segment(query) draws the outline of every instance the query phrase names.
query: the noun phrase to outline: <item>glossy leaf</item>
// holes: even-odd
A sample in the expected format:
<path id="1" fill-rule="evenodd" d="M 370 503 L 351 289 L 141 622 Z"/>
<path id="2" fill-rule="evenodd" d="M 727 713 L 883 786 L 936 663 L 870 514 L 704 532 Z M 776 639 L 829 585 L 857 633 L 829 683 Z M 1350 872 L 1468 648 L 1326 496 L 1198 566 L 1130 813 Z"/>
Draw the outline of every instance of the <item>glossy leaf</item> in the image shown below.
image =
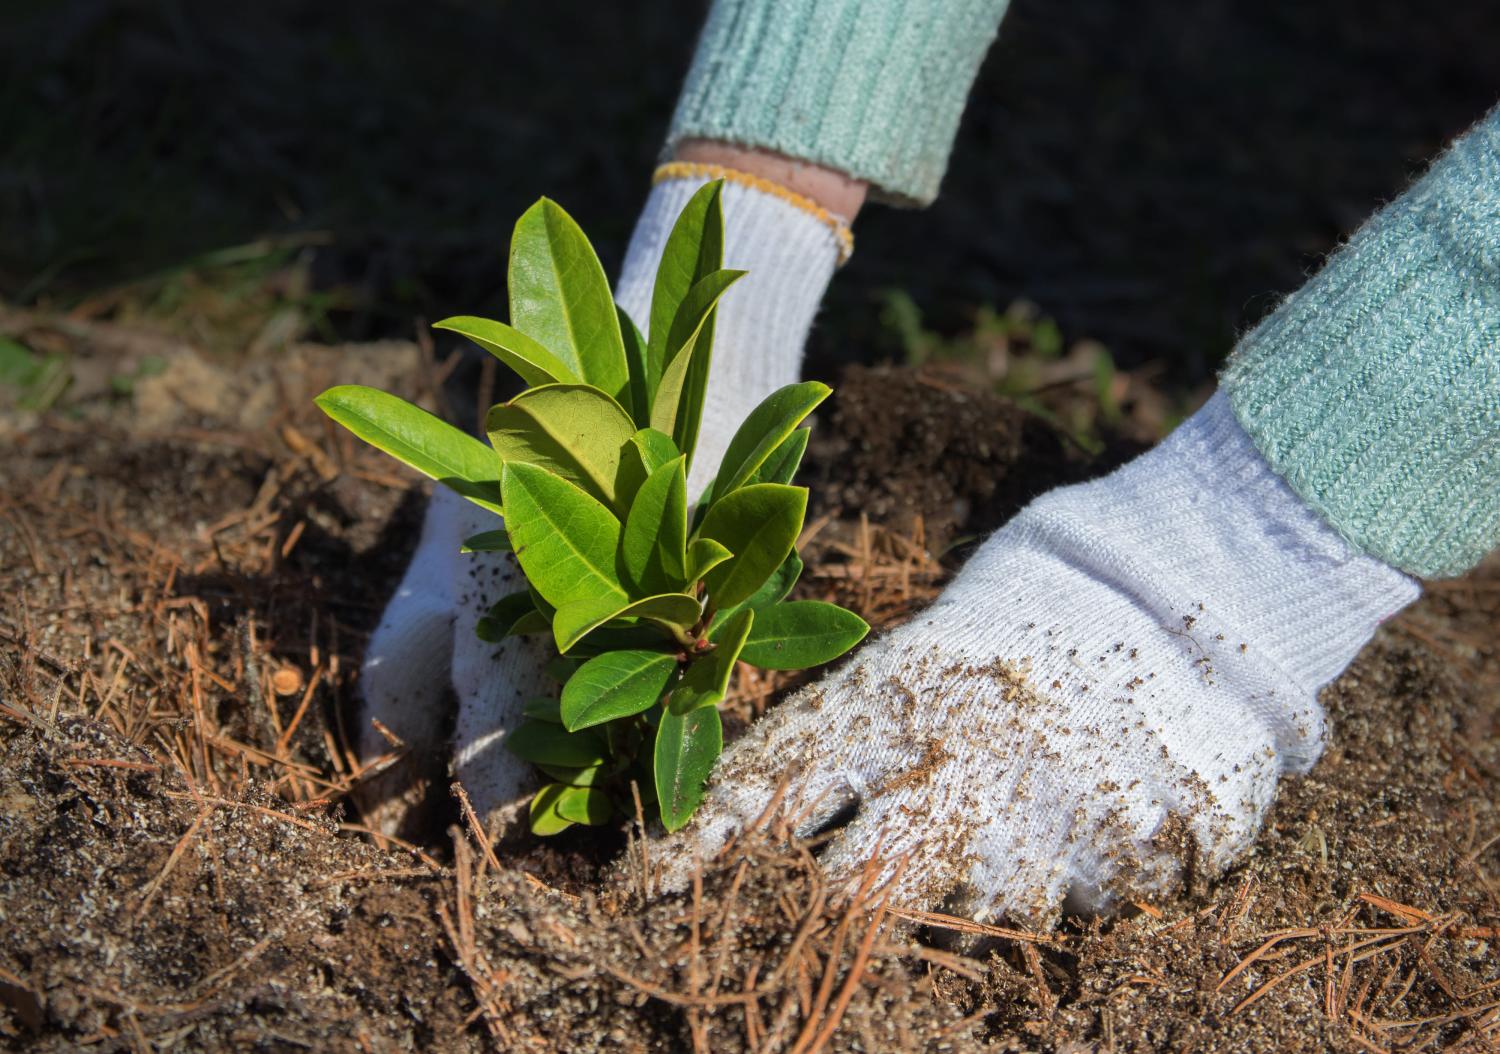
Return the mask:
<path id="1" fill-rule="evenodd" d="M 524 717 L 547 722 L 558 725 L 563 724 L 560 712 L 560 701 L 556 698 L 539 697 L 528 700 L 523 704 L 522 713 Z"/>
<path id="2" fill-rule="evenodd" d="M 503 597 L 489 608 L 485 615 L 476 622 L 475 632 L 480 640 L 492 643 L 499 642 L 514 632 L 516 626 L 525 616 L 538 614 L 531 593 L 524 590 Z"/>
<path id="3" fill-rule="evenodd" d="M 617 503 L 621 508 L 628 509 L 641 485 L 662 466 L 680 455 L 670 437 L 664 433 L 648 427 L 640 429 L 632 435 L 630 442 L 622 448 L 619 473 L 615 487 Z"/>
<path id="4" fill-rule="evenodd" d="M 605 504 L 614 506 L 622 449 L 635 432 L 634 423 L 614 399 L 590 385 L 555 384 L 529 389 L 509 402 L 490 409 L 485 426 L 491 443 L 502 463 L 524 463 L 539 466 L 578 486 Z"/>
<path id="5" fill-rule="evenodd" d="M 583 663 L 584 659 L 576 657 L 558 655 L 551 658 L 543 669 L 545 673 L 550 679 L 564 685 Z"/>
<path id="6" fill-rule="evenodd" d="M 648 474 L 673 460 L 681 454 L 669 434 L 653 428 L 646 427 L 637 431 L 632 437 L 632 443 L 640 450 L 643 464 L 648 470 Z"/>
<path id="7" fill-rule="evenodd" d="M 660 382 L 654 396 L 650 418 L 651 426 L 670 435 L 680 452 L 687 455 L 690 468 L 699 418 L 695 413 L 701 414 L 701 391 L 689 385 L 689 369 L 700 365 L 705 372 L 711 359 L 711 329 L 706 326 L 719 299 L 746 272 L 721 269 L 701 279 L 683 300 L 668 336 L 667 355 Z"/>
<path id="8" fill-rule="evenodd" d="M 713 181 L 700 188 L 684 207 L 667 239 L 656 274 L 649 319 L 649 380 L 653 389 L 660 378 L 668 360 L 667 341 L 673 322 L 690 290 L 705 277 L 721 268 L 723 254 L 722 181 Z"/>
<path id="9" fill-rule="evenodd" d="M 529 808 L 529 822 L 532 833 L 542 837 L 557 834 L 574 824 L 559 814 L 557 808 L 560 797 L 568 789 L 564 784 L 552 783 L 544 786 L 533 796 Z"/>
<path id="10" fill-rule="evenodd" d="M 555 811 L 560 816 L 575 823 L 593 826 L 604 824 L 614 815 L 614 807 L 608 795 L 600 788 L 581 786 L 568 786 L 558 796 Z"/>
<path id="11" fill-rule="evenodd" d="M 862 640 L 870 630 L 868 624 L 857 615 L 836 605 L 815 601 L 794 601 L 770 605 L 757 612 L 754 624 L 740 657 L 746 662 L 764 669 L 791 670 L 807 669 L 836 659 Z"/>
<path id="12" fill-rule="evenodd" d="M 545 720 L 525 720 L 506 736 L 504 743 L 510 752 L 525 760 L 535 763 L 583 768 L 607 761 L 604 740 L 596 731 L 569 732 L 559 725 Z"/>
<path id="13" fill-rule="evenodd" d="M 630 506 L 622 531 L 620 549 L 621 570 L 626 583 L 640 593 L 659 593 L 680 588 L 684 582 L 686 558 L 687 508 L 685 458 L 680 456 L 671 462 L 658 468 L 638 490 Z"/>
<path id="14" fill-rule="evenodd" d="M 721 543 L 735 555 L 705 575 L 712 603 L 720 609 L 729 609 L 752 596 L 781 565 L 794 546 L 802 525 L 807 499 L 806 489 L 779 484 L 755 484 L 732 491 L 711 506 L 698 532 L 699 537 L 710 538 Z"/>
<path id="15" fill-rule="evenodd" d="M 786 386 L 772 393 L 751 411 L 732 438 L 723 458 L 709 504 L 741 487 L 791 435 L 797 427 L 832 391 L 827 385 L 814 380 Z"/>
<path id="16" fill-rule="evenodd" d="M 765 607 L 779 603 L 789 594 L 799 579 L 805 565 L 797 552 L 793 549 L 779 567 L 745 603 L 746 606 L 758 611 Z"/>
<path id="17" fill-rule="evenodd" d="M 552 620 L 553 633 L 559 651 L 565 654 L 591 631 L 614 619 L 627 618 L 643 618 L 690 627 L 702 614 L 701 604 L 694 597 L 678 593 L 665 593 L 631 602 L 612 596 L 583 598 L 560 606 Z"/>
<path id="18" fill-rule="evenodd" d="M 572 676 L 563 689 L 560 712 L 563 723 L 570 730 L 578 730 L 643 712 L 659 701 L 676 673 L 677 662 L 674 656 L 660 651 L 627 650 L 606 652 L 588 661 Z"/>
<path id="19" fill-rule="evenodd" d="M 731 557 L 732 553 L 717 541 L 707 538 L 697 538 L 688 546 L 687 565 L 685 579 L 689 587 L 695 585 L 711 570 Z"/>
<path id="20" fill-rule="evenodd" d="M 549 603 L 557 608 L 577 600 L 625 596 L 615 571 L 621 524 L 607 508 L 574 485 L 534 465 L 512 462 L 503 466 L 502 491 L 509 506 L 507 524 L 517 559 L 531 586 Z"/>
<path id="21" fill-rule="evenodd" d="M 469 316 L 455 316 L 433 324 L 433 328 L 455 332 L 468 338 L 513 370 L 529 385 L 543 385 L 555 383 L 580 383 L 582 379 L 574 370 L 535 340 L 511 326 L 497 321 Z"/>
<path id="22" fill-rule="evenodd" d="M 611 775 L 611 767 L 606 765 L 597 765 L 583 768 L 543 765 L 537 767 L 550 779 L 571 787 L 590 787 L 598 785 Z"/>
<path id="23" fill-rule="evenodd" d="M 728 619 L 713 637 L 715 649 L 695 659 L 669 697 L 668 710 L 680 714 L 702 707 L 714 706 L 725 697 L 734 669 L 734 665 L 753 625 L 755 614 L 751 609 L 745 609 Z"/>
<path id="24" fill-rule="evenodd" d="M 510 627 L 507 636 L 520 636 L 540 634 L 549 632 L 551 628 L 551 618 L 538 609 L 519 616 Z"/>
<path id="25" fill-rule="evenodd" d="M 372 388 L 356 385 L 331 387 L 314 400 L 327 415 L 361 439 L 491 511 L 500 512 L 499 487 L 500 463 L 494 452 L 478 440 L 404 400 Z"/>
<path id="26" fill-rule="evenodd" d="M 512 548 L 507 532 L 503 528 L 479 533 L 464 540 L 461 546 L 461 553 L 498 552 L 511 552 Z"/>
<path id="27" fill-rule="evenodd" d="M 709 637 L 713 640 L 729 618 L 746 609 L 758 611 L 784 600 L 800 577 L 805 565 L 794 549 L 776 570 L 750 597 L 733 607 L 719 610 L 714 617 Z"/>
<path id="28" fill-rule="evenodd" d="M 647 341 L 626 311 L 617 304 L 616 308 L 623 340 L 629 378 L 625 391 L 628 398 L 622 398 L 622 402 L 638 426 L 644 427 L 649 421 L 649 411 L 652 389 Z"/>
<path id="29" fill-rule="evenodd" d="M 591 245 L 574 220 L 555 202 L 543 197 L 520 217 L 513 232 L 508 277 L 512 325 L 541 344 L 566 363 L 578 378 L 599 388 L 612 397 L 620 398 L 627 385 L 628 371 L 619 320 L 605 273 Z"/>
<path id="30" fill-rule="evenodd" d="M 620 623 L 607 623 L 588 632 L 586 636 L 570 650 L 569 655 L 583 661 L 608 651 L 627 650 L 657 650 L 676 638 L 662 625 L 643 619 L 630 624 Z"/>
<path id="31" fill-rule="evenodd" d="M 773 483 L 790 484 L 799 468 L 811 434 L 808 428 L 797 428 L 790 434 L 748 479 L 746 483 Z"/>
<path id="32" fill-rule="evenodd" d="M 675 831 L 686 824 L 704 797 L 704 785 L 723 747 L 722 727 L 718 710 L 713 707 L 702 707 L 685 714 L 677 714 L 665 709 L 658 725 L 653 756 L 655 785 L 662 822 L 667 831 Z"/>

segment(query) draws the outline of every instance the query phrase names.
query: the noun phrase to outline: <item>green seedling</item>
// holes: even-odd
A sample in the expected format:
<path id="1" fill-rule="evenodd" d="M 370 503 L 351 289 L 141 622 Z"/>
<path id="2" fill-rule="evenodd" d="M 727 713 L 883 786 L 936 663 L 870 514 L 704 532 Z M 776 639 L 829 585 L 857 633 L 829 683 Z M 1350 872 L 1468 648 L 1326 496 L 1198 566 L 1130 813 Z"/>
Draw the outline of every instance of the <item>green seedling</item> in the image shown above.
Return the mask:
<path id="1" fill-rule="evenodd" d="M 723 747 L 719 712 L 737 661 L 767 669 L 798 670 L 835 660 L 862 639 L 869 628 L 857 615 L 830 603 L 786 599 L 803 568 L 796 550 L 809 492 L 791 483 L 808 441 L 804 420 L 831 392 L 817 381 L 789 385 L 768 396 L 740 425 L 702 498 L 691 503 L 686 482 L 694 458 L 711 358 L 716 305 L 744 272 L 722 269 L 721 183 L 710 183 L 692 198 L 675 224 L 656 276 L 646 337 L 615 303 L 599 260 L 577 223 L 556 203 L 544 198 L 519 218 L 509 259 L 510 323 L 455 316 L 436 326 L 468 337 L 518 374 L 531 387 L 486 415 L 487 445 L 397 397 L 362 386 L 333 387 L 316 400 L 325 412 L 356 435 L 503 517 L 504 526 L 465 540 L 464 551 L 511 551 L 530 587 L 495 602 L 476 630 L 487 641 L 523 634 L 548 634 L 556 652 L 548 669 L 562 685 L 557 698 L 533 700 L 505 744 L 550 779 L 531 802 L 531 829 L 544 835 L 634 812 L 632 783 L 670 831 L 684 826 L 700 803 L 706 780 Z"/>
<path id="2" fill-rule="evenodd" d="M 43 411 L 52 407 L 68 388 L 71 378 L 66 358 L 57 354 L 40 355 L 19 342 L 0 337 L 0 409 L 10 405 L 23 410 Z"/>

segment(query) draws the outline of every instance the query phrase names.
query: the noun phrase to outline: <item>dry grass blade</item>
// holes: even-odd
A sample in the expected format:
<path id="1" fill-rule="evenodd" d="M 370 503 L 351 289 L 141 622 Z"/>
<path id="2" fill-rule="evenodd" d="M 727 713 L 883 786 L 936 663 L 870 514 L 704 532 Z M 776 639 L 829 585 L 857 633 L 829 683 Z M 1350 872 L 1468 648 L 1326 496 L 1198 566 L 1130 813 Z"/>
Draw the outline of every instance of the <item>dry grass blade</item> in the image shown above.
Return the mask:
<path id="1" fill-rule="evenodd" d="M 197 834 L 211 810 L 205 803 L 200 809 L 187 829 L 175 845 L 162 869 L 144 889 L 141 901 L 134 911 L 134 917 L 138 920 L 142 917 L 152 901 Z"/>
<path id="2" fill-rule="evenodd" d="M 498 871 L 502 868 L 494 852 L 492 842 L 484 830 L 465 790 L 460 782 L 456 781 L 451 785 L 452 792 L 458 800 L 470 832 L 481 849 L 488 865 Z"/>
<path id="3" fill-rule="evenodd" d="M 1267 981 L 1233 1007 L 1231 1013 L 1237 1014 L 1260 1000 L 1274 988 L 1292 977 L 1324 964 L 1332 971 L 1335 958 L 1346 954 L 1354 957 L 1354 961 L 1359 961 L 1395 950 L 1405 944 L 1405 939 L 1393 939 L 1386 933 L 1356 941 L 1332 950 L 1324 949 L 1328 953 L 1313 956 Z"/>
<path id="4" fill-rule="evenodd" d="M 893 906 L 886 909 L 888 914 L 901 919 L 931 928 L 981 936 L 986 936 L 1028 943 L 1048 945 L 1058 945 L 1066 943 L 1065 938 L 981 923 L 942 913 Z"/>
<path id="5" fill-rule="evenodd" d="M 506 1021 L 510 1009 L 503 996 L 503 978 L 493 969 L 476 943 L 472 895 L 472 863 L 465 835 L 454 827 L 450 832 L 455 854 L 453 907 L 451 911 L 446 903 L 437 904 L 437 914 L 465 976 L 469 979 L 475 1001 L 478 1005 L 475 1015 L 482 1018 L 490 1034 L 511 1049 L 514 1043 L 514 1036 Z"/>

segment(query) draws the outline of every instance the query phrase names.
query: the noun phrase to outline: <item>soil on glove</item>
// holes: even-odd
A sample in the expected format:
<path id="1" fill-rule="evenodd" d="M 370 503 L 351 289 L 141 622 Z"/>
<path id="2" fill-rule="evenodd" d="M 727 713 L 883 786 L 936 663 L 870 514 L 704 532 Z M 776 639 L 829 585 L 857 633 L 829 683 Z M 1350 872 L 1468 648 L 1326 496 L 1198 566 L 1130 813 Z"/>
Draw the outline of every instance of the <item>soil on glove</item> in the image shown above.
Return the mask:
<path id="1" fill-rule="evenodd" d="M 0 480 L 0 919 L 0 1048 L 12 1050 L 652 1051 L 713 1050 L 1341 1051 L 1490 1048 L 1500 1021 L 1500 840 L 1499 654 L 1500 566 L 1439 586 L 1386 628 L 1324 696 L 1334 729 L 1328 753 L 1308 778 L 1286 782 L 1256 849 L 1238 868 L 1107 922 L 1068 920 L 1058 933 L 966 932 L 959 920 L 914 916 L 876 897 L 830 904 L 813 854 L 761 836 L 742 843 L 682 896 L 644 897 L 650 850 L 625 831 L 576 831 L 546 846 L 489 847 L 446 795 L 419 845 L 371 838 L 351 803 L 362 772 L 348 750 L 359 653 L 414 542 L 421 504 L 411 479 L 316 419 L 299 384 L 287 380 L 261 421 L 230 423 L 202 408 L 139 431 L 122 415 L 45 417 L 10 436 Z M 821 497 L 808 523 L 806 595 L 833 597 L 888 625 L 932 597 L 971 537 L 989 531 L 1042 489 L 1102 470 L 1131 450 L 1111 440 L 1096 458 L 999 398 L 931 374 L 852 371 L 821 418 L 807 473 Z M 743 674 L 733 706 L 739 725 L 773 704 L 786 682 Z"/>

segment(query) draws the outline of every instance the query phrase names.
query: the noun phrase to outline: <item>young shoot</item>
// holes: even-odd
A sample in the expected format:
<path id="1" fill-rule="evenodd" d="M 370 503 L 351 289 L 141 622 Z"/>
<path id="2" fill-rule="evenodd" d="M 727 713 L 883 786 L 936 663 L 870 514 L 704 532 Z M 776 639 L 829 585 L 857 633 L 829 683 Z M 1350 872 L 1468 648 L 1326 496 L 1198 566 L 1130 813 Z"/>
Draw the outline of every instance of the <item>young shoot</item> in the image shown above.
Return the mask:
<path id="1" fill-rule="evenodd" d="M 549 669 L 561 686 L 556 697 L 534 699 L 504 742 L 548 778 L 530 806 L 531 830 L 543 835 L 633 812 L 632 781 L 669 831 L 685 825 L 702 799 L 705 782 L 723 746 L 719 711 L 738 660 L 766 669 L 799 670 L 837 659 L 869 632 L 864 620 L 835 604 L 786 600 L 803 569 L 795 545 L 802 527 L 809 492 L 791 483 L 808 441 L 803 421 L 831 392 L 820 382 L 793 383 L 771 394 L 740 424 L 707 491 L 694 503 L 687 493 L 711 360 L 716 305 L 745 273 L 722 268 L 721 183 L 707 184 L 689 201 L 669 237 L 655 280 L 646 336 L 615 303 L 598 258 L 579 226 L 555 201 L 540 199 L 516 223 L 509 260 L 510 324 L 464 316 L 436 324 L 472 340 L 518 374 L 529 388 L 487 412 L 485 444 L 395 396 L 355 384 L 328 389 L 316 403 L 357 436 L 504 518 L 502 527 L 468 538 L 464 551 L 511 551 L 530 587 L 499 599 L 476 627 L 482 639 L 497 641 L 516 634 L 548 634 L 556 652 Z"/>

